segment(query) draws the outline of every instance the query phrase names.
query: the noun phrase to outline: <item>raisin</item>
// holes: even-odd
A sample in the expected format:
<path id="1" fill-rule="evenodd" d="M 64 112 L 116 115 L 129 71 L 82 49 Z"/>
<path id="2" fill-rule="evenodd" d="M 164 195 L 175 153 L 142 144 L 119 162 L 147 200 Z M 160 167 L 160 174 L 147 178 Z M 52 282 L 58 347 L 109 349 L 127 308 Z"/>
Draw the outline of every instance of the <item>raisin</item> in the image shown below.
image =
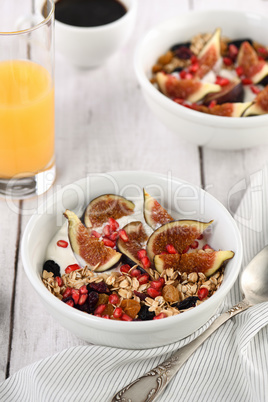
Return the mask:
<path id="1" fill-rule="evenodd" d="M 188 47 L 182 46 L 180 47 L 174 51 L 176 57 L 183 60 L 189 60 L 193 55 L 193 53 Z"/>
<path id="2" fill-rule="evenodd" d="M 191 308 L 196 306 L 196 302 L 198 299 L 199 298 L 195 296 L 191 296 L 178 303 L 177 304 L 173 306 L 177 308 L 180 310 Z"/>
<path id="3" fill-rule="evenodd" d="M 125 313 L 129 316 L 134 319 L 139 312 L 140 310 L 140 303 L 132 299 L 126 299 L 121 302 L 121 306 Z"/>
<path id="4" fill-rule="evenodd" d="M 97 304 L 99 298 L 99 294 L 97 292 L 93 291 L 91 291 L 88 295 L 88 297 L 84 304 L 82 305 L 77 304 L 77 305 L 74 306 L 81 311 L 91 314 L 94 312 L 96 304 Z"/>
<path id="5" fill-rule="evenodd" d="M 162 295 L 167 302 L 172 303 L 179 301 L 180 298 L 178 289 L 172 285 L 165 285 L 162 291 Z"/>
<path id="6" fill-rule="evenodd" d="M 87 288 L 89 292 L 93 290 L 94 291 L 96 291 L 98 293 L 110 293 L 110 291 L 107 285 L 102 281 L 103 282 L 95 283 L 94 282 L 87 285 Z"/>
<path id="7" fill-rule="evenodd" d="M 142 320 L 142 321 L 153 320 L 153 319 L 155 315 L 155 313 L 149 311 L 149 307 L 148 307 L 145 305 L 143 305 L 140 310 L 138 314 L 138 318 Z"/>
<path id="8" fill-rule="evenodd" d="M 59 276 L 60 278 L 61 274 L 60 271 L 60 267 L 57 263 L 52 260 L 48 260 L 44 263 L 43 268 L 43 270 L 46 270 L 48 272 L 52 272 L 54 275 L 54 277 Z"/>
<path id="9" fill-rule="evenodd" d="M 186 42 L 182 43 L 173 45 L 170 49 L 173 53 L 174 52 L 180 48 L 183 47 L 190 48 L 191 44 L 191 42 Z"/>

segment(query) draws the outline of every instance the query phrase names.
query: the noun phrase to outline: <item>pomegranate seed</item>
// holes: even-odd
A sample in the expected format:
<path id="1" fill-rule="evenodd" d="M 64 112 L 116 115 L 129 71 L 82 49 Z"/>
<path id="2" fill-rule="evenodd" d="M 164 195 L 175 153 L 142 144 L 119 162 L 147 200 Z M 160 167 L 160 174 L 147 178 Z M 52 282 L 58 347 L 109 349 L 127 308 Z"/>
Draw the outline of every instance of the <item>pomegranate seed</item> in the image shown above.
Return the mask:
<path id="1" fill-rule="evenodd" d="M 57 282 L 59 287 L 61 287 L 63 285 L 63 281 L 61 277 L 58 276 L 55 278 Z"/>
<path id="2" fill-rule="evenodd" d="M 110 240 L 115 241 L 116 241 L 119 235 L 118 236 L 118 232 L 113 232 L 109 237 Z"/>
<path id="3" fill-rule="evenodd" d="M 225 86 L 229 84 L 230 83 L 229 79 L 219 76 L 217 76 L 216 79 L 215 84 L 217 84 L 221 86 Z"/>
<path id="4" fill-rule="evenodd" d="M 208 108 L 212 109 L 210 108 L 212 108 L 216 106 L 217 105 L 217 101 L 215 100 L 213 100 L 209 103 Z"/>
<path id="5" fill-rule="evenodd" d="M 208 295 L 209 292 L 207 288 L 205 287 L 203 287 L 199 289 L 198 292 L 198 298 L 201 300 L 205 299 Z"/>
<path id="6" fill-rule="evenodd" d="M 268 50 L 267 49 L 263 47 L 259 47 L 257 50 L 257 52 L 262 54 L 266 57 L 268 53 Z"/>
<path id="7" fill-rule="evenodd" d="M 91 233 L 91 235 L 97 238 L 100 238 L 101 236 L 101 234 L 95 230 L 92 230 Z"/>
<path id="8" fill-rule="evenodd" d="M 190 73 L 184 70 L 183 69 L 180 73 L 180 78 L 183 79 L 192 79 L 193 77 L 194 76 Z"/>
<path id="9" fill-rule="evenodd" d="M 170 244 L 168 244 L 167 246 L 166 244 L 166 249 L 169 254 L 176 254 L 178 253 L 174 246 Z"/>
<path id="10" fill-rule="evenodd" d="M 111 216 L 108 220 L 108 222 L 112 230 L 112 231 L 116 231 L 119 227 L 119 223 L 113 218 Z"/>
<path id="11" fill-rule="evenodd" d="M 145 269 L 150 268 L 151 264 L 151 263 L 148 257 L 146 256 L 141 259 L 142 264 Z"/>
<path id="12" fill-rule="evenodd" d="M 148 283 L 149 277 L 149 275 L 145 274 L 142 275 L 138 277 L 138 282 L 139 280 L 140 285 Z"/>
<path id="13" fill-rule="evenodd" d="M 105 319 L 110 319 L 110 316 L 108 315 L 102 315 L 101 317 Z"/>
<path id="14" fill-rule="evenodd" d="M 79 305 L 83 305 L 87 299 L 88 298 L 88 294 L 82 294 L 79 299 L 78 303 Z"/>
<path id="15" fill-rule="evenodd" d="M 193 64 L 189 66 L 189 71 L 190 73 L 194 73 L 198 71 L 199 67 L 199 64 L 197 63 L 193 63 Z"/>
<path id="16" fill-rule="evenodd" d="M 162 277 L 161 277 L 158 279 L 159 283 L 160 281 L 163 287 L 165 283 L 165 279 Z"/>
<path id="17" fill-rule="evenodd" d="M 159 319 L 166 318 L 166 316 L 163 312 L 161 313 L 160 313 L 156 316 L 152 319 L 154 320 L 158 320 Z"/>
<path id="18" fill-rule="evenodd" d="M 185 79 L 186 73 L 185 69 L 184 71 L 183 69 L 182 72 L 181 70 L 179 74 L 181 79 Z"/>
<path id="19" fill-rule="evenodd" d="M 102 231 L 104 236 L 108 236 L 106 237 L 110 236 L 111 232 L 112 234 L 111 226 L 107 224 L 107 225 L 104 226 Z"/>
<path id="20" fill-rule="evenodd" d="M 68 306 L 74 307 L 74 301 L 72 300 L 68 300 L 65 304 L 70 305 Z"/>
<path id="21" fill-rule="evenodd" d="M 79 298 L 80 297 L 79 290 L 77 289 L 72 289 L 72 299 L 73 299 L 75 304 L 78 304 Z"/>
<path id="22" fill-rule="evenodd" d="M 150 286 L 158 291 L 162 288 L 163 284 L 162 281 L 156 280 L 152 281 L 151 280 Z"/>
<path id="23" fill-rule="evenodd" d="M 141 275 L 141 271 L 139 269 L 135 268 L 133 269 L 129 272 L 132 277 L 139 277 Z"/>
<path id="24" fill-rule="evenodd" d="M 237 66 L 239 67 L 235 67 L 237 68 L 235 69 L 238 76 L 241 77 L 243 74 L 244 73 L 243 68 L 242 66 Z"/>
<path id="25" fill-rule="evenodd" d="M 125 230 L 124 229 L 120 229 L 122 230 L 119 230 L 119 237 L 125 242 L 129 241 L 128 235 L 127 234 Z"/>
<path id="26" fill-rule="evenodd" d="M 197 248 L 199 244 L 198 241 L 195 240 L 190 246 L 191 249 L 196 249 Z"/>
<path id="27" fill-rule="evenodd" d="M 104 311 L 106 307 L 106 305 L 104 304 L 100 304 L 94 311 L 94 315 L 98 314 L 102 314 Z"/>
<path id="28" fill-rule="evenodd" d="M 252 80 L 248 78 L 243 78 L 241 81 L 243 85 L 251 85 L 252 84 Z"/>
<path id="29" fill-rule="evenodd" d="M 58 247 L 67 248 L 68 246 L 68 242 L 64 240 L 59 240 L 58 242 L 57 240 L 57 245 Z"/>
<path id="30" fill-rule="evenodd" d="M 121 317 L 121 320 L 126 321 L 132 321 L 133 319 L 129 316 L 127 314 L 123 313 Z"/>
<path id="31" fill-rule="evenodd" d="M 84 286 L 81 286 L 79 290 L 80 294 L 87 294 L 88 293 L 88 289 L 87 289 L 86 285 L 82 285 Z"/>
<path id="32" fill-rule="evenodd" d="M 238 54 L 238 50 L 237 46 L 233 45 L 235 44 L 230 44 L 229 47 L 229 54 L 232 59 L 235 59 L 236 58 Z"/>
<path id="33" fill-rule="evenodd" d="M 198 63 L 198 59 L 196 55 L 192 55 L 194 56 L 191 56 L 190 60 L 192 64 Z"/>
<path id="34" fill-rule="evenodd" d="M 182 252 L 182 254 L 187 253 L 189 250 L 190 246 L 187 246 Z"/>
<path id="35" fill-rule="evenodd" d="M 196 239 L 198 240 L 202 240 L 203 238 L 203 234 L 199 234 L 201 235 Z"/>
<path id="36" fill-rule="evenodd" d="M 113 313 L 114 318 L 120 318 L 122 316 L 123 312 L 122 308 L 120 307 L 116 307 Z"/>
<path id="37" fill-rule="evenodd" d="M 164 255 L 170 254 L 166 251 L 160 251 L 162 252 L 159 254 Z"/>
<path id="38" fill-rule="evenodd" d="M 80 266 L 77 264 L 70 264 L 72 265 L 68 265 L 65 270 L 65 273 L 68 274 L 76 270 L 80 269 Z"/>
<path id="39" fill-rule="evenodd" d="M 128 273 L 129 272 L 131 268 L 130 265 L 126 264 L 125 264 L 121 266 L 120 269 L 121 273 Z"/>
<path id="40" fill-rule="evenodd" d="M 116 246 L 116 243 L 113 241 L 107 238 L 103 238 L 102 240 L 105 246 L 113 248 Z"/>
<path id="41" fill-rule="evenodd" d="M 224 57 L 223 60 L 224 64 L 227 66 L 229 66 L 233 64 L 233 60 L 232 59 L 228 57 Z"/>
<path id="42" fill-rule="evenodd" d="M 250 87 L 251 91 L 255 94 L 257 94 L 261 92 L 261 89 L 254 85 L 251 85 Z"/>
<path id="43" fill-rule="evenodd" d="M 185 76 L 185 79 L 192 79 L 193 77 L 193 75 L 189 72 L 190 73 L 187 72 Z"/>
<path id="44" fill-rule="evenodd" d="M 149 287 L 147 290 L 148 295 L 152 298 L 154 299 L 155 298 L 158 296 L 161 296 L 161 292 L 152 287 Z"/>
<path id="45" fill-rule="evenodd" d="M 97 317 L 102 317 L 101 314 L 93 314 Z"/>
<path id="46" fill-rule="evenodd" d="M 137 255 L 139 260 L 143 259 L 142 258 L 147 256 L 147 253 L 145 249 L 140 249 L 139 251 L 138 249 Z"/>
<path id="47" fill-rule="evenodd" d="M 120 300 L 119 296 L 115 293 L 113 295 L 112 293 L 109 297 L 109 303 L 112 304 L 116 305 L 117 304 L 121 301 Z"/>
<path id="48" fill-rule="evenodd" d="M 185 101 L 184 99 L 178 98 L 174 98 L 173 101 L 179 104 L 183 105 Z"/>
<path id="49" fill-rule="evenodd" d="M 205 244 L 202 248 L 204 250 L 208 249 L 212 249 L 209 244 Z"/>
<path id="50" fill-rule="evenodd" d="M 68 287 L 67 287 L 62 296 L 64 297 L 62 298 L 66 298 L 71 296 L 72 292 L 72 288 Z"/>

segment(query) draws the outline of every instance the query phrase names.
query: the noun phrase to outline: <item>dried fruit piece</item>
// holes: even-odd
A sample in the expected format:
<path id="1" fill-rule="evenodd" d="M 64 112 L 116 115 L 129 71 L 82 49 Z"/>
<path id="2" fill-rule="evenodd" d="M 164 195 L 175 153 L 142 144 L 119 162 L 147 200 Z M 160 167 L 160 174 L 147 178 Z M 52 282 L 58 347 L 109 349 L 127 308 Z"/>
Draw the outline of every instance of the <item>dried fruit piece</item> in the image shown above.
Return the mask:
<path id="1" fill-rule="evenodd" d="M 148 240 L 147 245 L 147 254 L 151 261 L 153 261 L 154 256 L 160 254 L 164 251 L 166 251 L 166 246 L 171 243 L 178 252 L 178 253 L 182 253 L 186 248 L 186 247 L 191 245 L 195 239 L 199 237 L 200 235 L 213 221 L 207 222 L 207 223 L 194 220 L 178 220 L 166 224 L 155 230 Z"/>
<path id="2" fill-rule="evenodd" d="M 60 267 L 55 261 L 51 260 L 47 260 L 44 264 L 43 267 L 43 271 L 52 272 L 54 274 L 55 278 L 56 276 L 59 277 L 61 276 L 60 271 Z"/>
<path id="3" fill-rule="evenodd" d="M 194 79 L 184 79 L 178 80 L 175 76 L 166 74 L 159 72 L 156 76 L 157 82 L 162 93 L 172 99 L 177 98 L 181 99 L 186 100 L 193 103 L 198 101 L 205 97 L 208 93 L 215 92 L 219 92 L 222 86 L 208 83 L 204 83 L 198 80 Z"/>
<path id="4" fill-rule="evenodd" d="M 121 257 L 121 253 L 119 253 L 113 249 L 104 245 L 102 241 L 99 240 L 95 237 L 90 235 L 88 231 L 77 216 L 72 211 L 66 210 L 64 215 L 68 220 L 68 233 L 72 250 L 78 255 L 92 268 L 99 272 L 106 270 L 110 268 L 117 263 L 118 263 Z"/>
<path id="5" fill-rule="evenodd" d="M 116 220 L 124 216 L 130 215 L 134 212 L 135 204 L 123 197 L 117 195 L 111 194 L 105 194 L 94 199 L 90 202 L 86 209 L 84 216 L 84 220 L 85 224 L 88 228 L 93 227 L 100 227 L 105 223 L 109 221 L 109 218 Z"/>
<path id="6" fill-rule="evenodd" d="M 172 268 L 181 272 L 185 272 L 189 273 L 194 272 L 203 272 L 206 276 L 210 276 L 217 271 L 224 262 L 234 257 L 234 251 L 213 251 L 209 250 L 207 251 L 201 250 L 203 251 L 194 252 L 186 254 L 160 255 L 156 255 L 154 259 L 155 267 L 159 273 L 161 273 L 168 268 Z"/>
<path id="7" fill-rule="evenodd" d="M 178 289 L 172 285 L 165 285 L 162 290 L 162 295 L 167 302 L 172 303 L 179 301 L 180 297 Z"/>
<path id="8" fill-rule="evenodd" d="M 141 306 L 139 302 L 132 299 L 123 299 L 121 303 L 121 307 L 127 315 L 133 319 L 134 319 L 139 312 L 141 308 Z"/>
<path id="9" fill-rule="evenodd" d="M 203 78 L 213 67 L 216 63 L 220 57 L 220 51 L 221 47 L 220 43 L 221 37 L 221 32 L 220 28 L 218 28 L 210 39 L 205 45 L 198 55 L 198 58 L 199 68 L 196 74 L 199 78 Z"/>
<path id="10" fill-rule="evenodd" d="M 153 320 L 154 316 L 155 318 L 155 313 L 150 311 L 149 312 L 149 307 L 143 304 L 138 314 L 138 316 L 142 321 Z"/>
<path id="11" fill-rule="evenodd" d="M 257 115 L 267 114 L 268 112 L 268 86 L 266 86 L 262 91 L 258 93 L 255 99 L 255 101 L 246 111 L 244 115 L 244 116 Z"/>
<path id="12" fill-rule="evenodd" d="M 117 241 L 117 246 L 120 252 L 123 253 L 123 259 L 129 264 L 133 265 L 133 261 L 136 264 L 141 265 L 141 261 L 139 259 L 138 254 L 140 249 L 144 248 L 144 245 L 148 237 L 143 226 L 142 222 L 138 221 L 135 221 L 128 224 L 123 228 L 127 235 L 128 241 L 123 241 L 120 236 Z"/>
<path id="13" fill-rule="evenodd" d="M 268 75 L 268 64 L 263 60 L 259 60 L 258 54 L 255 50 L 250 44 L 249 42 L 243 42 L 240 48 L 237 59 L 238 65 L 243 68 L 243 73 L 246 77 L 251 79 L 254 84 L 259 82 Z"/>
<path id="14" fill-rule="evenodd" d="M 160 226 L 164 224 L 174 220 L 171 215 L 169 215 L 165 208 L 163 208 L 159 202 L 144 190 L 144 209 L 143 207 L 144 216 L 146 223 L 153 229 L 155 229 Z"/>

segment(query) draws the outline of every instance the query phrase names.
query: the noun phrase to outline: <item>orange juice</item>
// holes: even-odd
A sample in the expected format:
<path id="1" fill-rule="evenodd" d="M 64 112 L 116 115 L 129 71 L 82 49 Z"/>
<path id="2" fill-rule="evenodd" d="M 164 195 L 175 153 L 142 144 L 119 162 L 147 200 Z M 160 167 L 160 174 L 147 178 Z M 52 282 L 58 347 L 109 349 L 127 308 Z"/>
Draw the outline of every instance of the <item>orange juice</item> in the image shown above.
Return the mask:
<path id="1" fill-rule="evenodd" d="M 30 61 L 18 60 L 11 60 L 0 62 L 0 178 L 10 178 L 16 175 L 20 175 L 23 177 L 32 175 L 50 168 L 53 163 L 54 147 L 54 88 L 51 77 L 46 69 L 40 65 Z"/>

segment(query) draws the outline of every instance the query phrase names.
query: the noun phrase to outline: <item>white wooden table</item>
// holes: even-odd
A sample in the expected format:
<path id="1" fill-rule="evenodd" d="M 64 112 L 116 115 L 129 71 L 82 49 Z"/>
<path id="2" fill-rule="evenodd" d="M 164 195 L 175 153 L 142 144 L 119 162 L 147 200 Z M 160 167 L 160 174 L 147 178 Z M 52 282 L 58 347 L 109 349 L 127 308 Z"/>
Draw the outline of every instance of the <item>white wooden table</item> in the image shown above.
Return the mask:
<path id="1" fill-rule="evenodd" d="M 20 255 L 21 238 L 26 224 L 38 205 L 59 188 L 91 173 L 121 170 L 145 170 L 171 174 L 203 187 L 217 198 L 234 214 L 246 187 L 250 182 L 252 175 L 260 170 L 267 161 L 268 147 L 263 146 L 243 151 L 218 151 L 200 148 L 181 140 L 157 121 L 146 105 L 133 70 L 133 54 L 137 42 L 150 27 L 164 19 L 189 10 L 216 8 L 240 9 L 268 14 L 268 2 L 263 0 L 226 0 L 222 2 L 211 0 L 137 0 L 139 4 L 138 16 L 135 31 L 123 49 L 111 58 L 107 64 L 95 70 L 81 71 L 75 69 L 56 53 L 56 133 L 57 179 L 53 188 L 41 198 L 20 202 L 12 202 L 0 201 L 0 264 L 1 270 L 0 293 L 0 382 L 24 366 L 72 346 L 85 344 L 59 325 L 45 311 L 24 273 Z"/>

